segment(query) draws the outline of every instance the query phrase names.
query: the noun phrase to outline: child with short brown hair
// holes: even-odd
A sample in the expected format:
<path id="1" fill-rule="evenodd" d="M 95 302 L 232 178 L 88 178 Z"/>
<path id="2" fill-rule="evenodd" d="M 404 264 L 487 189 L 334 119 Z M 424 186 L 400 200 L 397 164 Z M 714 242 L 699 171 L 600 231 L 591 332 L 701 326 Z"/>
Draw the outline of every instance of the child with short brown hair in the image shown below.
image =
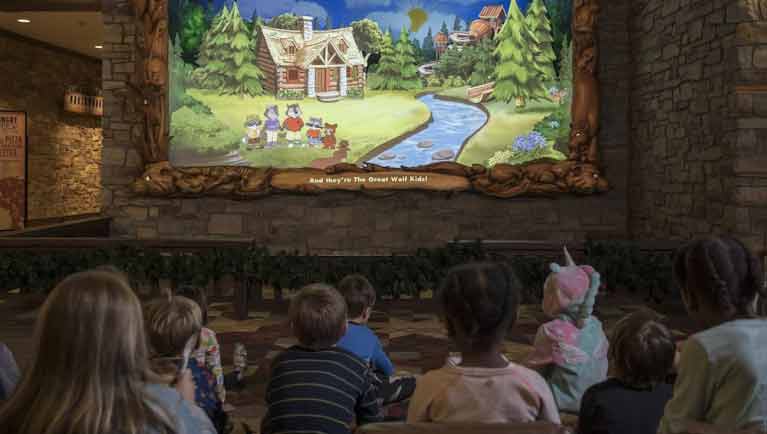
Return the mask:
<path id="1" fill-rule="evenodd" d="M 261 434 L 271 434 L 281 432 L 312 432 L 328 434 L 350 434 L 355 417 L 357 424 L 380 421 L 383 417 L 371 378 L 369 367 L 355 355 L 335 345 L 346 332 L 347 320 L 347 307 L 342 295 L 335 289 L 325 284 L 314 284 L 304 288 L 292 298 L 289 311 L 290 326 L 299 343 L 278 355 L 273 362 L 266 391 L 267 413 L 262 422 Z"/>
<path id="2" fill-rule="evenodd" d="M 661 316 L 651 310 L 640 310 L 624 317 L 616 325 L 612 333 L 608 357 L 614 377 L 590 387 L 583 396 L 579 416 L 579 434 L 655 434 L 664 411 L 665 404 L 672 396 L 672 386 L 664 382 L 673 367 L 676 347 L 671 333 L 661 321 Z"/>
<path id="3" fill-rule="evenodd" d="M 363 275 L 350 275 L 341 280 L 338 286 L 347 303 L 349 319 L 346 332 L 339 342 L 338 346 L 352 352 L 371 365 L 376 379 L 379 398 L 383 405 L 402 401 L 408 399 L 412 394 L 416 385 L 416 378 L 411 376 L 394 377 L 394 366 L 384 351 L 380 341 L 374 332 L 367 326 L 376 300 L 376 292 L 371 283 Z"/>
<path id="4" fill-rule="evenodd" d="M 219 433 L 223 432 L 226 426 L 226 415 L 223 411 L 223 404 L 215 392 L 216 381 L 213 373 L 208 370 L 204 365 L 199 363 L 193 352 L 196 347 L 200 337 L 203 316 L 199 305 L 194 301 L 186 297 L 178 296 L 172 296 L 154 300 L 147 303 L 145 324 L 149 341 L 153 351 L 153 364 L 156 370 L 163 374 L 169 374 L 175 372 L 185 361 L 195 380 L 195 401 L 205 412 L 216 427 Z"/>

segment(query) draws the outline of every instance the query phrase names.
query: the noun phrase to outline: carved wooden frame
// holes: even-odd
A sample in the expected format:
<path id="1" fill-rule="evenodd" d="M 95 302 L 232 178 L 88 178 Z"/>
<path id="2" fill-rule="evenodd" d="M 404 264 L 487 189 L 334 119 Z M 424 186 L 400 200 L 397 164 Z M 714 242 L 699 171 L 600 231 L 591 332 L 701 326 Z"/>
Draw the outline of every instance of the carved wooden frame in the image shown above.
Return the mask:
<path id="1" fill-rule="evenodd" d="M 145 164 L 145 172 L 131 185 L 134 193 L 157 197 L 187 197 L 214 196 L 244 199 L 282 192 L 315 193 L 327 190 L 378 191 L 412 190 L 457 191 L 472 191 L 496 197 L 506 198 L 524 195 L 546 195 L 560 193 L 591 194 L 608 191 L 609 185 L 600 172 L 598 151 L 599 105 L 597 23 L 601 0 L 574 0 L 572 33 L 573 41 L 573 72 L 572 119 L 568 159 L 564 161 L 541 160 L 519 165 L 500 164 L 488 169 L 478 165 L 466 166 L 453 162 L 442 162 L 414 168 L 393 169 L 374 165 L 357 166 L 346 162 L 326 169 L 289 169 L 230 167 L 176 168 L 169 163 L 168 107 L 168 19 L 167 0 L 131 0 L 138 23 L 139 78 L 137 83 L 129 83 L 124 97 L 143 112 L 144 129 L 143 136 L 135 139 L 136 147 Z"/>

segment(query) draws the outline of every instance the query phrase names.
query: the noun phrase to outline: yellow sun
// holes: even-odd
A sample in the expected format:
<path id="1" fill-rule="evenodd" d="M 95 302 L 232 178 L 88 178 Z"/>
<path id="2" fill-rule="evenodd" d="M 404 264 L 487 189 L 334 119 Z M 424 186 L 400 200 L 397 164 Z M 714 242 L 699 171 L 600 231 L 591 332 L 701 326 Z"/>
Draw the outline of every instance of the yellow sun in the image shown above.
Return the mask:
<path id="1" fill-rule="evenodd" d="M 424 25 L 428 19 L 428 14 L 423 8 L 417 7 L 412 7 L 407 13 L 411 21 L 410 31 L 414 33 L 418 32 L 420 28 Z"/>

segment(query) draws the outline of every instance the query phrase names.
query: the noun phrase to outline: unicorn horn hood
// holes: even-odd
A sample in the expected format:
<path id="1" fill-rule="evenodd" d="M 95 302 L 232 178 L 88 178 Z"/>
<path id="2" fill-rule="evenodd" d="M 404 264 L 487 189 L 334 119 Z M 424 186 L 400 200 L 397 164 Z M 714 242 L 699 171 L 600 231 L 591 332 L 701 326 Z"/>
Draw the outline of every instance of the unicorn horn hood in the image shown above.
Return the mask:
<path id="1" fill-rule="evenodd" d="M 600 276 L 590 265 L 578 266 L 572 258 L 566 247 L 564 247 L 565 266 L 554 263 L 550 265 L 550 273 L 544 284 L 544 292 L 543 309 L 546 314 L 553 317 L 565 314 L 582 325 L 592 314 L 596 296 L 601 282 Z"/>

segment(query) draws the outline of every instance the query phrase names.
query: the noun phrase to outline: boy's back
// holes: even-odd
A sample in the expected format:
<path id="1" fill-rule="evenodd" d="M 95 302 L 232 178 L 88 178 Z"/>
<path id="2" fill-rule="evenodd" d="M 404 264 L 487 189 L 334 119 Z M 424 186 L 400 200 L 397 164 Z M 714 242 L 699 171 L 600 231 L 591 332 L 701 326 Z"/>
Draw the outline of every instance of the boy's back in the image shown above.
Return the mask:
<path id="1" fill-rule="evenodd" d="M 659 384 L 651 388 L 636 388 L 623 384 L 620 380 L 613 378 L 593 386 L 587 390 L 583 398 L 583 403 L 579 417 L 579 432 L 583 434 L 655 434 L 666 404 L 672 395 L 672 387 L 668 384 Z"/>
<path id="2" fill-rule="evenodd" d="M 354 354 L 362 360 L 370 363 L 374 369 L 379 371 L 386 376 L 390 376 L 394 374 L 394 369 L 392 364 L 388 357 L 383 350 L 382 346 L 379 339 L 371 329 L 365 325 L 349 322 L 346 334 L 342 337 L 337 346 L 346 350 Z"/>
<path id="3" fill-rule="evenodd" d="M 348 351 L 338 348 L 314 350 L 298 346 L 294 346 L 281 353 L 273 362 L 270 380 L 267 387 L 266 400 L 269 408 L 262 424 L 262 433 L 312 432 L 330 434 L 349 434 L 355 417 L 358 424 L 381 421 L 383 417 L 380 405 L 376 399 L 375 390 L 372 385 L 369 368 L 359 359 Z"/>

